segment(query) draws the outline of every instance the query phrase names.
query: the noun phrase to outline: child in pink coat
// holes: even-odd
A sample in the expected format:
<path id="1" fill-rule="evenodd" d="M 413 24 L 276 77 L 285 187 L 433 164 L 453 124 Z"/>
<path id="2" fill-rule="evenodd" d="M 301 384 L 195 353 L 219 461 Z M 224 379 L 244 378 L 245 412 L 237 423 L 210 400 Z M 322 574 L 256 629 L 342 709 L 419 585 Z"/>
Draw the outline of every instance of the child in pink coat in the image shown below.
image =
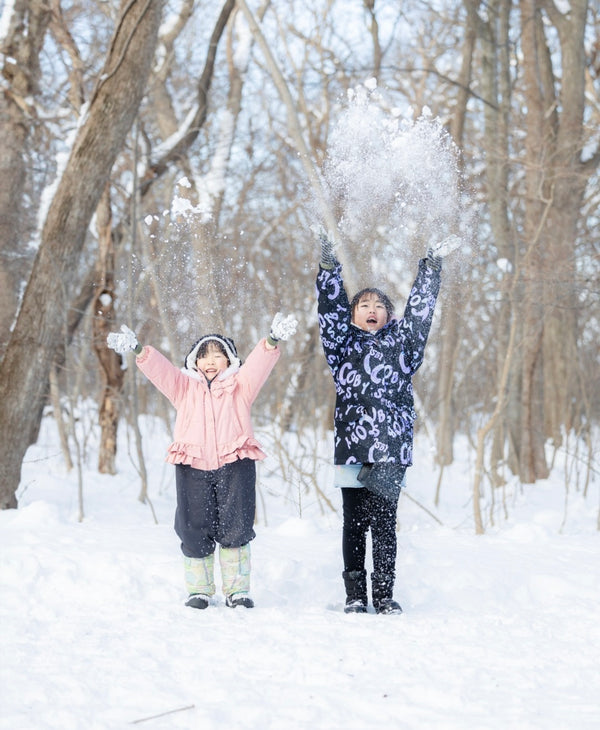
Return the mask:
<path id="1" fill-rule="evenodd" d="M 134 333 L 123 325 L 120 333 L 110 333 L 107 345 L 119 353 L 135 351 L 137 367 L 170 400 L 177 412 L 173 442 L 168 449 L 166 461 L 176 466 L 177 506 L 174 525 L 184 557 L 185 579 L 189 595 L 186 605 L 201 609 L 207 608 L 215 592 L 214 565 L 216 544 L 218 544 L 222 584 L 227 606 L 252 608 L 254 604 L 250 596 L 250 542 L 254 537 L 256 461 L 264 459 L 265 455 L 254 435 L 251 419 L 251 406 L 280 356 L 278 342 L 295 333 L 297 322 L 292 316 L 284 317 L 279 312 L 274 318 L 269 336 L 259 341 L 243 364 L 238 356 L 233 339 L 217 334 L 204 335 L 194 344 L 181 370 L 151 346 L 140 346 Z"/>

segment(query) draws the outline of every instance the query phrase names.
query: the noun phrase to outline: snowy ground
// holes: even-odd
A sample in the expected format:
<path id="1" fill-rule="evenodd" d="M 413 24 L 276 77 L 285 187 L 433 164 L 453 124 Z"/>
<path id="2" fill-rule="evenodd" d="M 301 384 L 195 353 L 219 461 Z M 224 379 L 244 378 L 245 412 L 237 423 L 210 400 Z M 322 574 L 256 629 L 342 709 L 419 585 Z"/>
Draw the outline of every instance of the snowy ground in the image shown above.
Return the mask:
<path id="1" fill-rule="evenodd" d="M 179 546 L 171 527 L 174 508 L 172 473 L 160 463 L 168 436 L 156 432 L 146 438 L 153 502 L 159 524 L 154 524 L 150 508 L 137 501 L 138 481 L 122 444 L 117 478 L 95 474 L 92 456 L 84 474 L 85 520 L 77 521 L 77 474 L 65 472 L 52 427 L 45 423 L 38 444 L 28 451 L 20 493 L 20 509 L 0 513 L 1 667 L 0 727 L 12 730 L 100 730 L 133 727 L 169 730 L 180 728 L 343 729 L 386 727 L 401 729 L 600 729 L 600 536 L 596 529 L 599 483 L 592 483 L 586 500 L 571 484 L 565 520 L 565 487 L 558 469 L 552 480 L 507 495 L 507 518 L 497 508 L 495 524 L 482 537 L 474 534 L 469 495 L 472 481 L 468 463 L 458 463 L 444 476 L 439 509 L 431 503 L 437 479 L 423 446 L 417 443 L 418 463 L 409 473 L 409 493 L 435 514 L 443 526 L 405 496 L 400 501 L 396 597 L 404 607 L 403 616 L 344 615 L 340 570 L 340 516 L 320 514 L 307 496 L 302 517 L 272 494 L 279 485 L 262 485 L 268 520 L 260 515 L 253 547 L 253 610 L 227 609 L 221 599 L 204 612 L 185 607 Z M 333 504 L 339 504 L 339 494 L 326 487 Z"/>

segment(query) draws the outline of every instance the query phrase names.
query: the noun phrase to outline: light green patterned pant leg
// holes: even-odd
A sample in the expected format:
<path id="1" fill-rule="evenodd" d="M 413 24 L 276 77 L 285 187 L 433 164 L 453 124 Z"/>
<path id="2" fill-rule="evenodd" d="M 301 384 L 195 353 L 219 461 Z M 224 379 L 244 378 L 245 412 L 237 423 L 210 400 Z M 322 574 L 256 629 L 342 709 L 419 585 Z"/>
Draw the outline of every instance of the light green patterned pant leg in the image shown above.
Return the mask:
<path id="1" fill-rule="evenodd" d="M 189 594 L 199 593 L 211 596 L 215 594 L 214 571 L 214 553 L 202 558 L 192 558 L 184 555 L 185 584 Z"/>
<path id="2" fill-rule="evenodd" d="M 250 544 L 235 548 L 226 548 L 220 547 L 219 552 L 219 556 L 222 578 L 222 588 L 225 596 L 241 593 L 248 593 L 250 589 L 250 570 L 251 566 L 250 553 Z"/>

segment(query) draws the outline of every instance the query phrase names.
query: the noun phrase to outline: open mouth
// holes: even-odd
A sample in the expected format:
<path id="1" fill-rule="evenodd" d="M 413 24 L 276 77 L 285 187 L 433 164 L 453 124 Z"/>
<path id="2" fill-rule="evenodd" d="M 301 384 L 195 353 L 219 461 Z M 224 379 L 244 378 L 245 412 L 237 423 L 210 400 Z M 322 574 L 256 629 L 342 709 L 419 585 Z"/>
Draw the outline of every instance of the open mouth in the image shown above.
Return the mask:
<path id="1" fill-rule="evenodd" d="M 374 317 L 370 317 L 368 318 L 367 319 L 367 323 L 370 324 L 377 324 L 377 319 Z"/>

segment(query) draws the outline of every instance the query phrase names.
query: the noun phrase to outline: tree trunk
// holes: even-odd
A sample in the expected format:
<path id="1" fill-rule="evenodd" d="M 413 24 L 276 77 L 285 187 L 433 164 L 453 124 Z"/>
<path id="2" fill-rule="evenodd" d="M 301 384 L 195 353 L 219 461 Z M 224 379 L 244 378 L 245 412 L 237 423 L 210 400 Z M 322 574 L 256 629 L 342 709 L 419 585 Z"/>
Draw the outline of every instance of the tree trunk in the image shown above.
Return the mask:
<path id="1" fill-rule="evenodd" d="M 96 221 L 99 237 L 99 261 L 102 274 L 93 306 L 93 332 L 94 346 L 102 373 L 103 385 L 99 414 L 101 430 L 98 459 L 98 469 L 100 473 L 116 474 L 115 458 L 117 451 L 117 435 L 120 407 L 120 399 L 124 381 L 125 372 L 122 366 L 122 357 L 107 347 L 107 334 L 116 329 L 114 267 L 115 258 L 111 227 L 111 215 L 110 188 L 107 184 L 96 213 Z"/>
<path id="2" fill-rule="evenodd" d="M 516 247 L 509 221 L 509 123 L 511 103 L 510 58 L 510 22 L 511 0 L 498 0 L 494 4 L 494 10 L 486 27 L 484 60 L 485 97 L 494 101 L 495 109 L 487 106 L 484 113 L 486 123 L 484 136 L 487 162 L 488 196 L 492 231 L 499 258 L 509 263 L 500 283 L 501 302 L 496 323 L 495 337 L 497 350 L 496 377 L 500 378 L 506 363 L 509 332 L 513 313 L 509 298 L 509 291 L 513 283 L 511 273 L 516 269 Z M 511 406 L 520 395 L 517 391 L 515 378 L 508 382 L 509 391 L 503 416 L 495 421 L 490 459 L 490 470 L 494 486 L 502 485 L 503 479 L 498 472 L 498 464 L 503 462 L 506 445 L 506 421 L 515 417 L 515 411 Z M 518 359 L 518 352 L 510 356 Z M 513 439 L 508 439 L 509 450 Z"/>
<path id="3" fill-rule="evenodd" d="M 133 0 L 124 2 L 105 65 L 91 99 L 86 117 L 78 131 L 70 156 L 51 203 L 41 236 L 41 241 L 16 323 L 0 368 L 0 401 L 3 405 L 0 419 L 0 508 L 15 507 L 23 457 L 29 445 L 31 414 L 38 410 L 44 396 L 48 370 L 54 359 L 60 338 L 64 313 L 68 307 L 88 226 L 110 174 L 111 169 L 137 113 L 153 58 L 162 7 L 162 0 Z"/>
<path id="4" fill-rule="evenodd" d="M 521 437 L 519 458 L 521 479 L 525 482 L 547 477 L 549 472 L 544 453 L 544 441 L 549 438 L 560 444 L 563 431 L 573 428 L 576 404 L 580 399 L 580 383 L 573 365 L 577 357 L 577 327 L 576 308 L 578 293 L 575 278 L 575 257 L 574 244 L 577 234 L 577 222 L 587 181 L 582 162 L 585 73 L 584 35 L 587 10 L 587 0 L 575 0 L 568 15 L 559 14 L 550 4 L 539 5 L 533 0 L 521 4 L 527 115 L 526 159 L 526 198 L 524 276 L 524 312 Z M 549 19 L 543 17 L 541 7 L 545 10 L 558 33 L 562 61 L 560 79 L 553 69 L 554 52 L 544 34 Z"/>
<path id="5" fill-rule="evenodd" d="M 459 306 L 464 301 L 459 292 L 463 286 L 458 277 L 449 277 L 445 300 L 451 303 L 443 308 L 440 363 L 438 380 L 439 400 L 437 434 L 436 438 L 437 454 L 437 462 L 442 466 L 451 464 L 453 460 L 453 446 L 455 425 L 454 408 L 452 399 L 454 378 L 460 339 L 459 334 L 462 317 Z M 465 27 L 465 40 L 462 51 L 461 69 L 458 77 L 459 91 L 456 107 L 453 115 L 450 132 L 459 149 L 463 149 L 465 120 L 471 79 L 473 56 L 477 35 L 478 20 L 477 11 L 478 3 L 467 3 L 467 17 Z"/>
<path id="6" fill-rule="evenodd" d="M 518 433 L 519 475 L 522 482 L 531 483 L 548 475 L 544 452 L 544 445 L 541 376 L 543 364 L 542 351 L 544 321 L 542 268 L 543 256 L 543 221 L 548 212 L 547 185 L 543 153 L 549 149 L 551 133 L 546 113 L 549 105 L 550 91 L 540 70 L 543 65 L 545 48 L 541 43 L 539 24 L 543 22 L 535 0 L 525 0 L 521 4 L 521 20 L 523 31 L 523 44 L 525 95 L 527 103 L 525 153 L 525 187 L 526 191 L 522 269 L 523 299 L 521 308 L 523 328 L 520 351 L 522 355 L 520 428 Z"/>
<path id="7" fill-rule="evenodd" d="M 585 99 L 585 73 L 586 59 L 584 43 L 587 0 L 577 0 L 567 15 L 556 13 L 549 7 L 549 13 L 559 35 L 562 60 L 562 80 L 560 98 L 561 115 L 556 118 L 553 154 L 553 170 L 550 182 L 552 205 L 547 220 L 548 243 L 545 255 L 544 278 L 545 325 L 544 330 L 544 393 L 545 435 L 559 445 L 562 441 L 562 432 L 576 428 L 577 406 L 584 398 L 576 369 L 578 332 L 577 309 L 579 291 L 576 281 L 575 246 L 578 220 L 588 179 L 581 161 L 583 142 L 583 123 Z"/>
<path id="8" fill-rule="evenodd" d="M 23 241 L 27 236 L 28 227 L 23 203 L 28 167 L 30 160 L 26 147 L 34 124 L 35 111 L 32 101 L 38 94 L 40 73 L 39 56 L 50 19 L 50 13 L 47 4 L 38 0 L 15 0 L 11 13 L 5 10 L 8 19 L 6 35 L 0 39 L 3 62 L 2 73 L 4 83 L 0 98 L 0 350 L 0 359 L 8 343 L 11 328 L 18 306 L 18 294 L 21 283 L 26 277 L 26 266 L 31 259 L 23 255 Z"/>

